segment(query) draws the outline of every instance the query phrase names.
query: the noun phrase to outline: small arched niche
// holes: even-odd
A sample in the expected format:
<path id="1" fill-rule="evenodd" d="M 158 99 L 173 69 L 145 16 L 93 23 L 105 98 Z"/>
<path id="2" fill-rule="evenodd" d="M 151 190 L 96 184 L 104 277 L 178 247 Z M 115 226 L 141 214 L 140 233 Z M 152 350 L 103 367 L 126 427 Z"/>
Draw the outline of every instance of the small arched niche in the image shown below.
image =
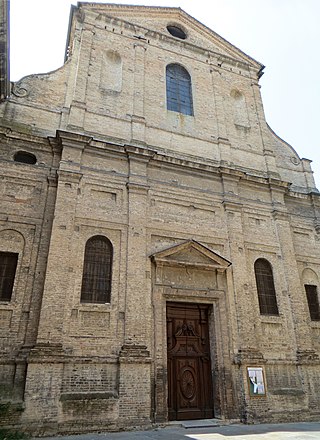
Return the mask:
<path id="1" fill-rule="evenodd" d="M 0 250 L 2 251 L 15 252 L 20 253 L 24 251 L 25 243 L 25 239 L 23 235 L 18 231 L 13 229 L 5 229 L 0 231 Z"/>
<path id="2" fill-rule="evenodd" d="M 244 96 L 239 90 L 235 89 L 233 89 L 230 94 L 230 95 L 233 99 L 233 108 L 234 124 L 237 126 L 248 128 L 250 127 L 249 119 L 248 114 L 245 97 Z"/>
<path id="3" fill-rule="evenodd" d="M 103 53 L 101 62 L 100 79 L 100 89 L 107 92 L 113 92 L 117 93 L 121 92 L 122 88 L 122 61 L 121 57 L 118 52 L 112 50 L 108 50 Z"/>
<path id="4" fill-rule="evenodd" d="M 302 280 L 304 285 L 318 285 L 318 281 L 319 282 L 317 274 L 311 269 L 309 268 L 305 268 L 302 274 Z"/>

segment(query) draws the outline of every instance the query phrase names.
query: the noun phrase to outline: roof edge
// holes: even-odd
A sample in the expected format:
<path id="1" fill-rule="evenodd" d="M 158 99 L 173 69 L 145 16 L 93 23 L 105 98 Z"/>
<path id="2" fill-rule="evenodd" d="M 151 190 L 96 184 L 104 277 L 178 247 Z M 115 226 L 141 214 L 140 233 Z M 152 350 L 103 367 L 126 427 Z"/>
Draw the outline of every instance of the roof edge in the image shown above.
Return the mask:
<path id="1" fill-rule="evenodd" d="M 254 64 L 258 72 L 258 79 L 262 76 L 265 65 L 255 59 L 243 51 L 223 37 L 217 33 L 212 29 L 191 15 L 180 7 L 160 6 L 152 6 L 129 4 L 108 3 L 104 3 L 86 2 L 79 1 L 76 8 L 87 7 L 98 9 L 105 9 L 107 14 L 107 9 L 117 8 L 125 10 L 126 9 L 134 9 L 138 10 L 138 9 L 147 11 L 150 10 L 158 10 L 170 12 L 177 12 L 183 15 L 195 25 L 199 27 L 200 26 L 209 34 L 213 35 L 219 41 L 223 44 L 228 46 L 229 49 L 233 52 L 241 54 L 242 57 L 245 57 L 250 64 Z"/>

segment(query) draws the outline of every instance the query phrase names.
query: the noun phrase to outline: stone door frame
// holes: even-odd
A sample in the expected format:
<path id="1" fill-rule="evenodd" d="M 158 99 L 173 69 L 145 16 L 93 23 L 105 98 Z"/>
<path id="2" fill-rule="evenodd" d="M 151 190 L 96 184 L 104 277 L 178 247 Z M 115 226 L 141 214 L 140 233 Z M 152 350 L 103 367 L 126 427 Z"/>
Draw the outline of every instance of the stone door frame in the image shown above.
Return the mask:
<path id="1" fill-rule="evenodd" d="M 179 302 L 195 304 L 206 304 L 211 306 L 211 314 L 209 318 L 209 333 L 212 369 L 214 388 L 214 412 L 216 417 L 228 418 L 229 410 L 234 407 L 235 392 L 237 392 L 236 379 L 232 373 L 232 361 L 230 354 L 237 329 L 232 327 L 236 321 L 233 315 L 234 304 L 230 304 L 230 298 L 234 298 L 231 265 L 229 261 L 194 240 L 191 240 L 156 253 L 151 256 L 153 262 L 152 273 L 152 295 L 154 330 L 154 345 L 153 349 L 154 355 L 154 383 L 152 399 L 154 421 L 160 423 L 168 420 L 167 342 L 166 321 L 166 310 L 167 302 Z M 165 282 L 165 276 L 166 270 L 170 270 L 175 267 L 186 268 L 190 270 L 207 270 L 214 274 L 216 282 L 212 287 L 195 289 L 177 285 L 171 285 Z M 179 255 L 184 255 L 187 250 L 196 257 L 191 261 L 187 261 L 184 257 L 180 258 Z"/>

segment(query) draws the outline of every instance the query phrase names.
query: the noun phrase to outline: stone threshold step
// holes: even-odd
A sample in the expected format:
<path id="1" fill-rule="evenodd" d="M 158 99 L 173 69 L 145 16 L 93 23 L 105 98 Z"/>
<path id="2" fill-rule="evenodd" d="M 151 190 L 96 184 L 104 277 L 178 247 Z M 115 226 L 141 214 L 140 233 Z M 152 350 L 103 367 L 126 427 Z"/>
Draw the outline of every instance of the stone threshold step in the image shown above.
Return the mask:
<path id="1" fill-rule="evenodd" d="M 173 425 L 179 425 L 187 429 L 194 428 L 216 427 L 220 426 L 221 424 L 225 424 L 219 419 L 203 419 L 199 420 L 191 420 L 177 421 L 171 422 L 168 424 Z"/>

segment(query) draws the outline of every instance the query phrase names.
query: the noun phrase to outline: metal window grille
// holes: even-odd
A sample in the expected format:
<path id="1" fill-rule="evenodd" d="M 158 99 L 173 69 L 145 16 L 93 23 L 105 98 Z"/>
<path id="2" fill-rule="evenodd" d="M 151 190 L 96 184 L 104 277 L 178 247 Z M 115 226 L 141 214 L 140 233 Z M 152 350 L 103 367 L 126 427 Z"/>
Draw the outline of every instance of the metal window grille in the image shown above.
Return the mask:
<path id="1" fill-rule="evenodd" d="M 0 301 L 9 301 L 11 300 L 14 282 L 16 270 L 18 259 L 18 254 L 9 252 L 0 252 Z"/>
<path id="2" fill-rule="evenodd" d="M 272 269 L 270 263 L 266 260 L 262 259 L 258 259 L 254 265 L 256 281 L 260 311 L 261 314 L 266 315 L 279 315 L 274 284 Z"/>
<path id="3" fill-rule="evenodd" d="M 192 99 L 191 78 L 189 74 L 185 68 L 177 64 L 171 64 L 167 66 L 166 73 L 166 81 L 167 103 L 167 109 L 173 111 L 181 113 L 187 115 L 193 115 L 193 103 Z"/>
<path id="4" fill-rule="evenodd" d="M 87 241 L 85 249 L 82 283 L 81 292 L 81 302 L 90 303 L 106 303 L 110 302 L 111 290 L 112 263 L 113 255 L 113 248 L 111 243 L 105 236 L 94 236 Z"/>
<path id="5" fill-rule="evenodd" d="M 305 289 L 307 297 L 308 304 L 310 316 L 311 320 L 316 321 L 320 321 L 320 313 L 319 300 L 317 290 L 317 286 L 313 285 L 305 285 Z"/>

